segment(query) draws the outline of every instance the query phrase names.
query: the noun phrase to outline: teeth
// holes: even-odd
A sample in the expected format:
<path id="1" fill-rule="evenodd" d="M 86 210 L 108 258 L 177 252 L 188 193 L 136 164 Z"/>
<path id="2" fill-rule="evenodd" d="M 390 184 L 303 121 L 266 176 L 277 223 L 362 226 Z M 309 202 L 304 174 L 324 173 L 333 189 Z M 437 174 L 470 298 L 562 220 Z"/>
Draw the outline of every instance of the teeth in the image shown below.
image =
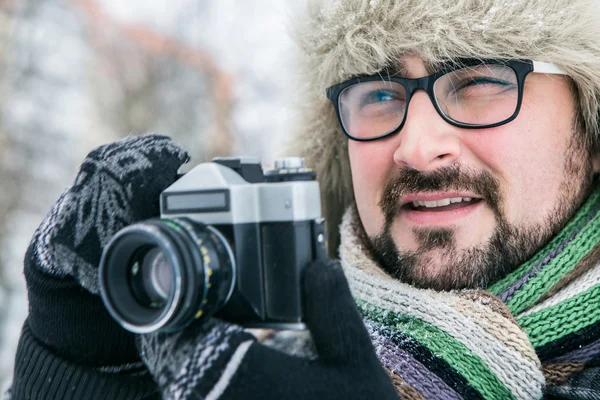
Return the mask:
<path id="1" fill-rule="evenodd" d="M 471 202 L 473 198 L 466 197 L 462 198 L 458 197 L 456 198 L 449 198 L 437 200 L 429 201 L 413 201 L 412 203 L 413 207 L 424 207 L 428 208 L 441 207 L 446 206 L 452 203 L 467 202 Z"/>

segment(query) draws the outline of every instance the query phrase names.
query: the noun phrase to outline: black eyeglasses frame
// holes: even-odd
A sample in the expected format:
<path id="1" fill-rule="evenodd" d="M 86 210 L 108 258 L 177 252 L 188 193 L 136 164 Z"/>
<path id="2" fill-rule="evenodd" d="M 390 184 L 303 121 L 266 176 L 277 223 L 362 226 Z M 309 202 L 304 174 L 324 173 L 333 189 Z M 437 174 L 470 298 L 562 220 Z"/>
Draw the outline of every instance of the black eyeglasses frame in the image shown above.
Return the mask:
<path id="1" fill-rule="evenodd" d="M 454 126 L 467 129 L 480 129 L 497 127 L 509 123 L 518 116 L 522 102 L 524 82 L 528 74 L 534 71 L 534 61 L 530 60 L 480 59 L 468 59 L 450 63 L 440 70 L 430 75 L 414 79 L 378 74 L 357 77 L 332 86 L 326 89 L 327 97 L 334 105 L 338 121 L 345 135 L 351 140 L 365 142 L 383 139 L 399 132 L 405 123 L 411 98 L 417 90 L 424 90 L 428 95 L 437 112 L 445 121 Z M 453 71 L 472 66 L 482 65 L 483 64 L 500 64 L 508 66 L 515 72 L 517 79 L 518 100 L 515 111 L 511 116 L 499 122 L 485 125 L 462 123 L 454 120 L 443 113 L 435 97 L 434 84 L 439 78 Z M 356 138 L 348 133 L 342 121 L 339 103 L 339 97 L 343 90 L 358 83 L 382 80 L 395 82 L 400 84 L 406 89 L 406 106 L 402 120 L 398 127 L 385 134 L 371 138 Z M 547 62 L 542 64 L 548 65 L 553 66 Z M 550 73 L 564 73 L 555 71 Z"/>

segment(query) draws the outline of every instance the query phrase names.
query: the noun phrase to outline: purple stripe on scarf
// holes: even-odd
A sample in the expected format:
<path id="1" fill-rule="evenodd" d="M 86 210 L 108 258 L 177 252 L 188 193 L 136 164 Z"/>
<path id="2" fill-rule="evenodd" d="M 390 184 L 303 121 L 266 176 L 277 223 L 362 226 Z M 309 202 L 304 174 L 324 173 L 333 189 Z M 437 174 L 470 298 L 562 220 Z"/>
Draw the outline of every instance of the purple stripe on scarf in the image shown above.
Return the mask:
<path id="1" fill-rule="evenodd" d="M 376 331 L 369 326 L 367 326 L 377 354 L 382 364 L 390 370 L 396 375 L 400 377 L 408 384 L 415 389 L 424 397 L 428 399 L 453 400 L 462 400 L 462 397 L 455 391 L 450 388 L 446 383 L 433 373 L 406 351 L 397 347 L 393 342 Z"/>
<path id="2" fill-rule="evenodd" d="M 600 354 L 600 339 L 581 348 L 559 356 L 555 358 L 549 360 L 544 363 L 570 363 L 568 362 L 581 363 L 588 362 Z"/>
<path id="3" fill-rule="evenodd" d="M 563 251 L 566 247 L 579 233 L 591 218 L 591 217 L 568 238 L 563 241 L 558 248 L 549 253 L 544 259 L 520 279 L 514 282 L 507 290 L 497 296 L 505 303 L 508 302 L 527 282 L 538 274 L 542 270 L 544 266 L 548 264 L 559 254 Z"/>
<path id="4" fill-rule="evenodd" d="M 542 270 L 544 266 L 550 263 L 556 256 L 562 252 L 569 243 L 575 239 L 575 238 L 583 229 L 600 211 L 600 206 L 596 205 L 592 212 L 588 215 L 586 219 L 575 231 L 570 237 L 566 239 L 555 249 L 551 252 L 537 265 L 533 268 L 523 277 L 512 284 L 507 290 L 497 296 L 505 303 L 509 301 L 515 294 L 519 290 L 532 278 L 538 274 Z"/>

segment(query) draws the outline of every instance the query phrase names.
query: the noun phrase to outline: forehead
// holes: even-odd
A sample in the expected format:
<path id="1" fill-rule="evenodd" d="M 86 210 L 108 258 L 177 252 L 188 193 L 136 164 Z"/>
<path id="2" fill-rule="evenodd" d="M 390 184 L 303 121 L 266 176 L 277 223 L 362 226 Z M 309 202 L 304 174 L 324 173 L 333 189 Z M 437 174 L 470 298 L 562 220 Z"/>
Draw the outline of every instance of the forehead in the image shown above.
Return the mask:
<path id="1" fill-rule="evenodd" d="M 383 73 L 393 76 L 402 77 L 414 77 L 423 74 L 420 72 L 424 72 L 427 74 L 432 74 L 441 69 L 442 65 L 447 64 L 443 62 L 434 62 L 428 61 L 417 55 L 405 55 L 398 58 L 383 69 Z"/>

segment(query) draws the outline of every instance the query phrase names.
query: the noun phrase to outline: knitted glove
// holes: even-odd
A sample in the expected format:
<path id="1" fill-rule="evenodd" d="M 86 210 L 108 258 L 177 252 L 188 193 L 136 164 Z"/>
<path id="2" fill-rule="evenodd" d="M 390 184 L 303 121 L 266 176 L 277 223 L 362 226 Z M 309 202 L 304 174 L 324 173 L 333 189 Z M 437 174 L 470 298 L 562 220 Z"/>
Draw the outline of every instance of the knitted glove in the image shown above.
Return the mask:
<path id="1" fill-rule="evenodd" d="M 159 194 L 176 179 L 177 170 L 189 157 L 166 136 L 144 135 L 125 139 L 93 150 L 84 161 L 74 183 L 61 197 L 37 230 L 26 254 L 24 271 L 27 282 L 29 301 L 29 315 L 25 323 L 17 355 L 17 364 L 13 385 L 13 398 L 105 399 L 142 398 L 156 389 L 137 353 L 134 335 L 121 328 L 108 314 L 99 296 L 97 268 L 103 247 L 116 232 L 133 222 L 157 216 L 159 212 Z M 94 380 L 98 370 L 107 375 L 103 384 Z M 128 372 L 129 378 L 120 379 Z"/>
<path id="2" fill-rule="evenodd" d="M 339 399 L 398 399 L 388 376 L 377 359 L 371 341 L 349 291 L 348 284 L 338 263 L 313 262 L 305 270 L 303 276 L 303 294 L 306 323 L 312 335 L 319 358 L 311 360 L 285 354 L 261 344 L 239 327 L 214 319 L 204 324 L 194 324 L 177 334 L 158 334 L 142 335 L 140 342 L 142 358 L 157 381 L 165 399 Z"/>

